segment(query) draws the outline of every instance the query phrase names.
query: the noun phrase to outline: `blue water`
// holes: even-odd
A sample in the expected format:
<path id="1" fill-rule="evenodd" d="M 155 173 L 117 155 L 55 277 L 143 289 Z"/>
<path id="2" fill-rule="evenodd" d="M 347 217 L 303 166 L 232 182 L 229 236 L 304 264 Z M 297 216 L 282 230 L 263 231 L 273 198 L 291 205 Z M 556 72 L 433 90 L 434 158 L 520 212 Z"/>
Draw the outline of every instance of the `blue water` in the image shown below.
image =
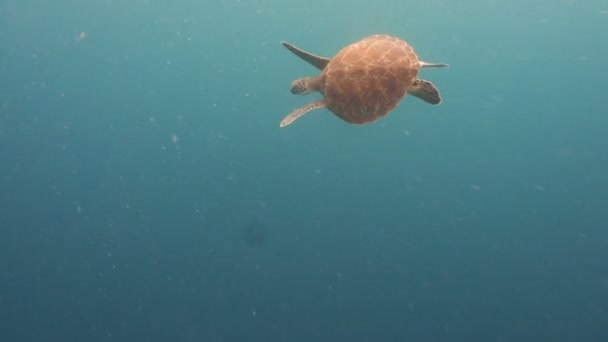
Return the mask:
<path id="1" fill-rule="evenodd" d="M 304 1 L 4 0 L 0 2 L 0 341 L 608 341 L 608 105 L 606 101 L 608 46 L 608 4 L 603 0 L 474 1 Z M 349 125 L 326 110 L 313 111 L 286 128 L 278 128 L 283 116 L 321 95 L 293 96 L 288 87 L 295 78 L 315 75 L 319 72 L 280 46 L 283 39 L 319 55 L 331 56 L 348 44 L 380 32 L 406 39 L 424 61 L 450 63 L 448 69 L 423 69 L 420 76 L 437 84 L 444 103 L 434 107 L 408 95 L 390 115 L 370 125 Z"/>

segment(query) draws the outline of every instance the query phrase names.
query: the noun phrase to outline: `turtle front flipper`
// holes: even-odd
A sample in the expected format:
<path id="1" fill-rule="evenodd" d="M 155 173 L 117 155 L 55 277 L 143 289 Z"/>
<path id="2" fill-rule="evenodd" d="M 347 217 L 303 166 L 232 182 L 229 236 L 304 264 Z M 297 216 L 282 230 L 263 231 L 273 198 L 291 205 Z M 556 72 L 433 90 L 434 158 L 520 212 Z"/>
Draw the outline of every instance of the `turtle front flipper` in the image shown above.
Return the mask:
<path id="1" fill-rule="evenodd" d="M 297 109 L 285 117 L 280 123 L 280 127 L 284 127 L 290 124 L 303 115 L 312 110 L 321 108 L 325 108 L 327 105 L 323 99 L 318 101 L 314 102 Z"/>
<path id="2" fill-rule="evenodd" d="M 282 45 L 290 51 L 305 61 L 314 66 L 320 70 L 324 69 L 331 60 L 328 58 L 315 55 L 298 48 L 285 41 L 281 41 Z"/>
<path id="3" fill-rule="evenodd" d="M 441 97 L 439 91 L 436 87 L 432 82 L 420 79 L 416 79 L 412 85 L 408 90 L 408 93 L 417 97 L 430 104 L 437 105 L 441 103 Z"/>

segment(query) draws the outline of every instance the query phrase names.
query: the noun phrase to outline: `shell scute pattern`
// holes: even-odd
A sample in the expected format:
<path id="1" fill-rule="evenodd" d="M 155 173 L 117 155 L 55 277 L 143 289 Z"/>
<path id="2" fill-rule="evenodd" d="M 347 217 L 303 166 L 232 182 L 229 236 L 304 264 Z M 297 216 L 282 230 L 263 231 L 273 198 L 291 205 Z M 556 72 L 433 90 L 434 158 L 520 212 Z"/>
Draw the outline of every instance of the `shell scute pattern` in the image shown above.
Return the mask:
<path id="1" fill-rule="evenodd" d="M 385 36 L 372 36 L 348 46 L 339 52 L 326 67 L 322 74 L 323 79 L 321 91 L 325 96 L 328 109 L 346 121 L 353 123 L 364 123 L 373 121 L 387 114 L 396 107 L 418 75 L 418 58 L 411 47 L 403 41 L 393 37 Z"/>

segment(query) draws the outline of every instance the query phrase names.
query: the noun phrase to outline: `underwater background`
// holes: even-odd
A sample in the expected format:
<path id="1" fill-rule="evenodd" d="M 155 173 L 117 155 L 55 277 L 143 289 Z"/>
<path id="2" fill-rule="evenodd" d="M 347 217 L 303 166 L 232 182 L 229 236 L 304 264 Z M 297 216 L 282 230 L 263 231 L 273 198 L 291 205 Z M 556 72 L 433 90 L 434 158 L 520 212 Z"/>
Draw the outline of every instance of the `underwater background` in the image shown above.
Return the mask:
<path id="1" fill-rule="evenodd" d="M 608 71 L 608 3 L 604 0 L 547 0 L 309 1 L 1 0 L 0 5 L 0 341 L 608 341 Z M 288 112 L 320 97 L 319 93 L 294 97 L 288 89 L 295 78 L 315 75 L 319 72 L 281 46 L 282 39 L 311 52 L 329 57 L 350 43 L 379 32 L 408 40 L 423 61 L 451 64 L 447 69 L 423 69 L 419 76 L 437 84 L 444 102 L 434 107 L 408 95 L 391 114 L 369 125 L 349 125 L 326 110 L 313 111 L 285 129 L 278 124 Z"/>

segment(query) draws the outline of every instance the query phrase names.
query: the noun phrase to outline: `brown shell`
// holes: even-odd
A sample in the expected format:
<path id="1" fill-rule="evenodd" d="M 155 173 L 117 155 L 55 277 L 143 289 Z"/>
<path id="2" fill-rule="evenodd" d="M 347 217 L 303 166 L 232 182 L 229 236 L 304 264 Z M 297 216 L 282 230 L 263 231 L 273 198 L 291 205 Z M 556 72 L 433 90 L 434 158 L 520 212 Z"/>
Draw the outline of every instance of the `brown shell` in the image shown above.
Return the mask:
<path id="1" fill-rule="evenodd" d="M 322 81 L 320 90 L 324 95 L 328 109 L 341 118 L 349 123 L 362 124 L 374 121 L 386 115 L 397 106 L 417 77 L 419 69 L 418 57 L 407 43 L 397 38 L 386 35 L 373 35 L 343 48 L 330 62 L 321 73 Z"/>

